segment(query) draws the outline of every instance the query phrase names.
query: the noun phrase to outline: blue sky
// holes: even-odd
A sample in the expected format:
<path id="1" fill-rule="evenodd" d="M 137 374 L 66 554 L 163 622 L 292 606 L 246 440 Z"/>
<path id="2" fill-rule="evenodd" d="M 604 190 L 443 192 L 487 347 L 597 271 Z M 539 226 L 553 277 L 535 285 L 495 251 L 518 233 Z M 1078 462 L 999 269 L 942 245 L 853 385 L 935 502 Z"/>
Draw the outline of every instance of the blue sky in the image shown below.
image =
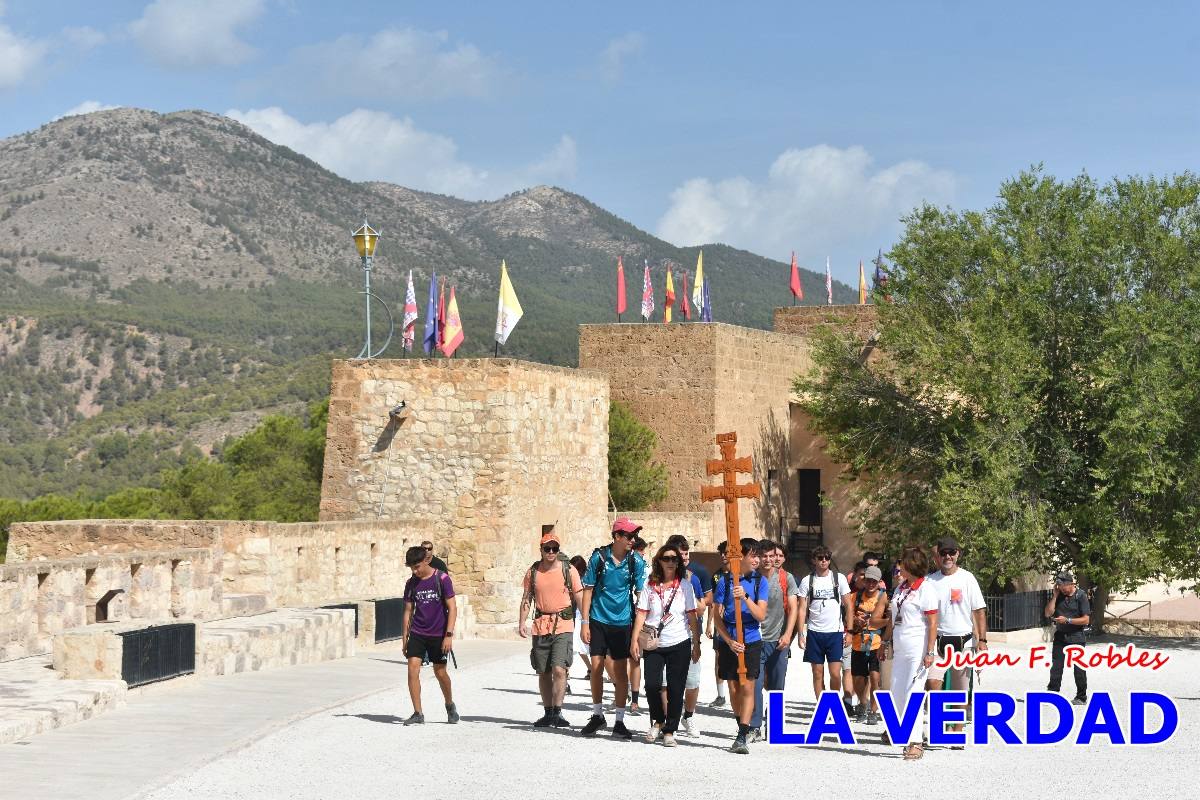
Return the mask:
<path id="1" fill-rule="evenodd" d="M 165 112 L 192 107 L 229 114 L 351 179 L 378 179 L 474 199 L 491 198 L 538 182 L 564 186 L 677 245 L 722 241 L 784 260 L 794 248 L 803 265 L 819 270 L 831 255 L 835 276 L 852 282 L 858 261 L 895 240 L 900 216 L 922 200 L 964 208 L 988 205 L 1001 181 L 1036 162 L 1060 176 L 1174 173 L 1200 167 L 1200 3 L 753 3 L 469 3 L 322 3 L 299 0 L 183 0 L 84 2 L 0 0 L 0 137 L 32 129 L 72 110 L 125 104 Z"/>

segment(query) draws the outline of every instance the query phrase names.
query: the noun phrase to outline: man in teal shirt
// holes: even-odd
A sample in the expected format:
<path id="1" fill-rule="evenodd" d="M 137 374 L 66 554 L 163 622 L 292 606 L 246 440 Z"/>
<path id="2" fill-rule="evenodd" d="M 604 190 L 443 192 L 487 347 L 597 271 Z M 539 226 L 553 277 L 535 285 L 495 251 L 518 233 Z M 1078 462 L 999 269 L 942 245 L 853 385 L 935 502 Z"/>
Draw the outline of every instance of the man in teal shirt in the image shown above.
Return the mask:
<path id="1" fill-rule="evenodd" d="M 582 731 L 583 736 L 593 736 L 599 729 L 607 726 L 602 705 L 603 681 L 602 667 L 607 670 L 613 682 L 616 708 L 613 736 L 629 739 L 632 735 L 623 723 L 628 689 L 627 665 L 632 637 L 634 595 L 645 587 L 646 565 L 644 559 L 632 550 L 632 543 L 641 527 L 624 516 L 615 520 L 612 529 L 612 545 L 594 550 L 583 578 L 582 623 L 581 637 L 590 649 L 593 715 Z"/>

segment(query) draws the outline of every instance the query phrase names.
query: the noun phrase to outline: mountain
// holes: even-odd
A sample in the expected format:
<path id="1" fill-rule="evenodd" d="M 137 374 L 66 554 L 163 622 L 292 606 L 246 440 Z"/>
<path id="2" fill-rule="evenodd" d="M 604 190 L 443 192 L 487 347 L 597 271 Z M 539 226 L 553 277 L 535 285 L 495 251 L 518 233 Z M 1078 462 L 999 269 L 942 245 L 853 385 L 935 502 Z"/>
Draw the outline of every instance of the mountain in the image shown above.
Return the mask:
<path id="1" fill-rule="evenodd" d="M 461 355 L 491 352 L 499 261 L 505 258 L 526 314 L 504 350 L 508 355 L 559 364 L 575 363 L 578 323 L 612 320 L 615 259 L 625 256 L 631 320 L 637 318 L 643 260 L 655 268 L 656 305 L 661 307 L 663 266 L 693 273 L 699 248 L 676 248 L 568 191 L 542 185 L 489 202 L 470 202 L 379 182 L 352 183 L 226 117 L 194 110 L 163 115 L 136 109 L 119 109 L 60 119 L 37 130 L 0 141 L 0 486 L 0 496 L 29 497 L 49 491 L 80 492 L 90 497 L 142 482 L 252 426 L 268 412 L 298 410 L 327 391 L 329 358 L 355 355 L 361 346 L 361 270 L 348 232 L 366 217 L 383 232 L 371 285 L 399 317 L 409 269 L 414 273 L 422 317 L 431 269 L 457 287 L 467 338 Z M 786 264 L 722 245 L 705 245 L 704 258 L 717 320 L 767 328 L 773 306 L 789 301 Z M 824 276 L 803 270 L 805 295 L 814 300 L 824 296 Z M 854 302 L 855 290 L 835 282 L 834 302 Z M 395 342 L 385 355 L 401 355 Z"/>

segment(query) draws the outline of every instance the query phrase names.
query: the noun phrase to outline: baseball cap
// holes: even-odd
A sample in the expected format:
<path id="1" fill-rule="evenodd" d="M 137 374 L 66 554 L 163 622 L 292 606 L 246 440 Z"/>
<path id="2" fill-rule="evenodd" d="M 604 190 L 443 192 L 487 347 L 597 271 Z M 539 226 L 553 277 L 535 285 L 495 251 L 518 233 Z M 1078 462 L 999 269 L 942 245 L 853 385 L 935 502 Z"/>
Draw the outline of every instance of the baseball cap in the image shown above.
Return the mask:
<path id="1" fill-rule="evenodd" d="M 553 542 L 561 545 L 561 542 L 555 531 L 551 530 L 546 533 L 541 537 L 539 545 L 543 545 L 549 542 Z"/>
<path id="2" fill-rule="evenodd" d="M 612 533 L 624 533 L 635 534 L 641 530 L 642 526 L 636 524 L 627 517 L 619 517 L 613 522 L 612 529 Z"/>
<path id="3" fill-rule="evenodd" d="M 882 580 L 882 573 L 878 566 L 868 566 L 864 573 L 864 577 L 869 580 Z"/>
<path id="4" fill-rule="evenodd" d="M 1056 583 L 1061 584 L 1066 584 L 1075 583 L 1075 578 L 1073 574 L 1067 571 L 1064 571 L 1057 574 L 1056 579 Z"/>

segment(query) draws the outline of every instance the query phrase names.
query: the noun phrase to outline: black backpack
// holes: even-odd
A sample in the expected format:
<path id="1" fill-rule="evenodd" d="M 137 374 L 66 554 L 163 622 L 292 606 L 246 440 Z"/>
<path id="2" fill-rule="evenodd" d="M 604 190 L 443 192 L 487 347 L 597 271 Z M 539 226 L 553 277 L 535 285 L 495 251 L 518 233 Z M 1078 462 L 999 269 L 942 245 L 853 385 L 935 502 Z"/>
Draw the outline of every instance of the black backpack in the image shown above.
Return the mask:
<path id="1" fill-rule="evenodd" d="M 753 585 L 753 602 L 759 602 L 760 584 L 760 580 L 762 576 L 756 571 L 751 573 L 750 579 Z M 726 587 L 722 597 L 724 598 L 727 593 L 731 594 L 732 576 L 730 572 L 726 571 L 724 577 Z"/>
<path id="2" fill-rule="evenodd" d="M 830 571 L 835 597 L 835 601 L 840 607 L 841 601 L 840 581 L 839 580 L 840 574 L 831 564 Z M 807 614 L 811 616 L 812 610 L 812 603 L 815 598 L 815 573 L 810 571 L 809 577 L 808 604 Z M 807 620 L 803 621 L 806 625 Z"/>
<path id="3" fill-rule="evenodd" d="M 569 559 L 561 551 L 558 556 L 558 560 L 562 569 L 564 582 L 570 601 L 570 606 L 557 612 L 544 612 L 537 608 L 534 598 L 534 590 L 536 577 L 541 560 L 535 561 L 531 566 L 529 572 L 529 588 L 527 598 L 534 610 L 534 618 L 549 614 L 556 614 L 563 620 L 574 620 L 576 608 L 575 594 L 571 590 L 571 567 Z"/>
<path id="4" fill-rule="evenodd" d="M 595 572 L 595 587 L 602 587 L 608 561 L 611 557 L 611 545 L 594 549 L 591 558 L 595 558 L 599 554 L 600 559 Z M 636 581 L 634 566 L 636 551 L 631 550 L 626 557 L 626 563 L 629 575 L 630 598 L 631 606 L 635 606 Z"/>

